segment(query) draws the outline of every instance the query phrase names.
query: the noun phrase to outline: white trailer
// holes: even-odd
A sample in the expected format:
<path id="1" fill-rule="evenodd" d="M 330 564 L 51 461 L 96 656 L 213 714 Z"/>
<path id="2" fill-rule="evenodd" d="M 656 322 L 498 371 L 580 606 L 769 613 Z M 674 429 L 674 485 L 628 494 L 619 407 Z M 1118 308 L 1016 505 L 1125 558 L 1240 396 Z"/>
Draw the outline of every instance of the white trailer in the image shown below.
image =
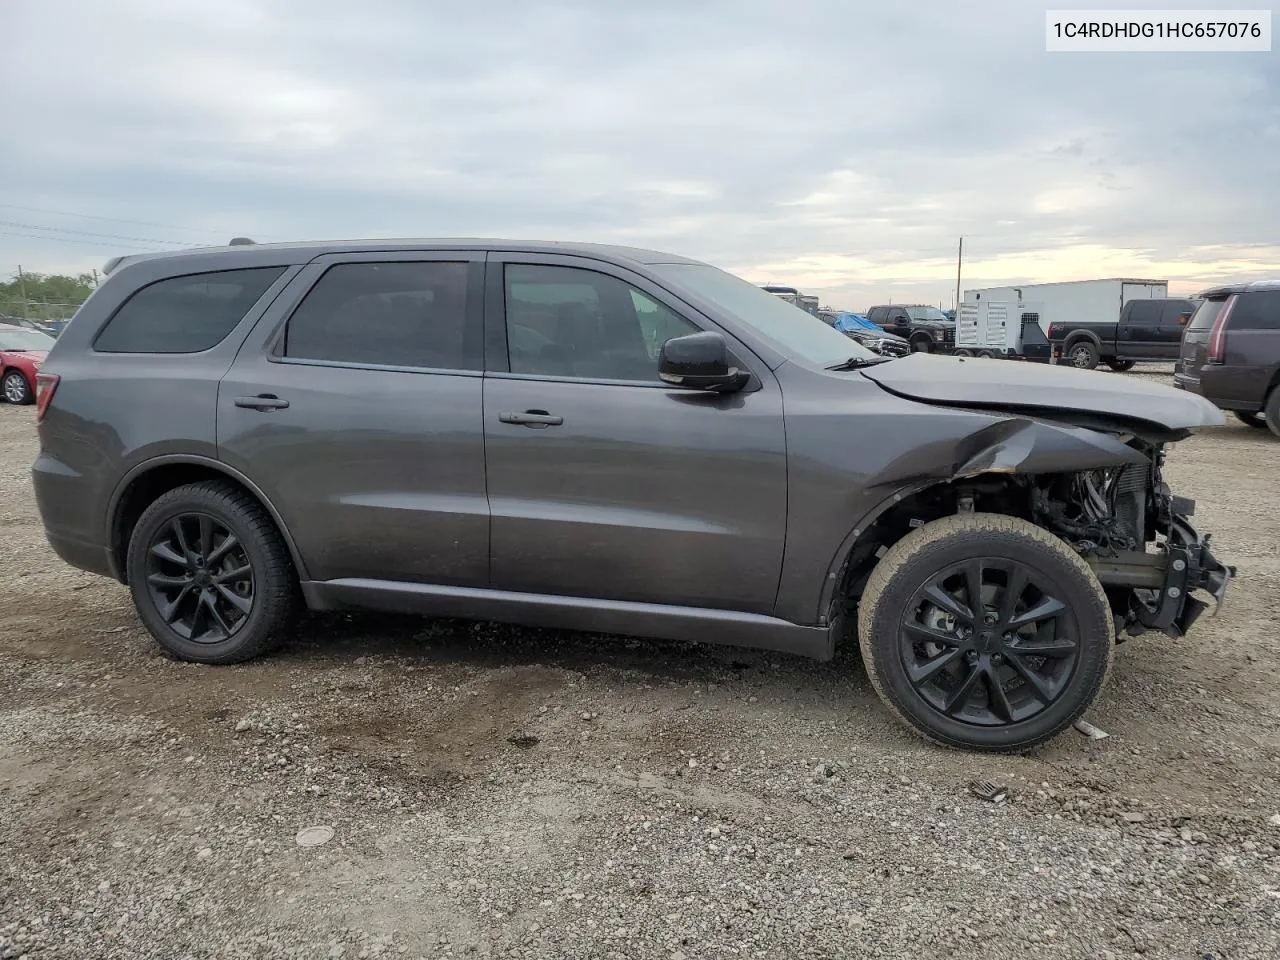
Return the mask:
<path id="1" fill-rule="evenodd" d="M 957 315 L 955 354 L 961 356 L 1032 359 L 1046 362 L 1050 359 L 1049 344 L 1039 323 L 1043 303 L 1023 299 L 1018 289 L 1009 287 L 970 291 L 976 295 L 962 303 Z"/>
<path id="2" fill-rule="evenodd" d="M 1051 322 L 1075 323 L 1080 322 L 1117 323 L 1124 304 L 1133 299 L 1162 299 L 1168 297 L 1168 281 L 1124 278 L 1033 284 L 966 290 L 964 301 L 978 303 L 984 299 L 1017 300 L 1037 304 L 1041 329 L 1046 333 Z"/>

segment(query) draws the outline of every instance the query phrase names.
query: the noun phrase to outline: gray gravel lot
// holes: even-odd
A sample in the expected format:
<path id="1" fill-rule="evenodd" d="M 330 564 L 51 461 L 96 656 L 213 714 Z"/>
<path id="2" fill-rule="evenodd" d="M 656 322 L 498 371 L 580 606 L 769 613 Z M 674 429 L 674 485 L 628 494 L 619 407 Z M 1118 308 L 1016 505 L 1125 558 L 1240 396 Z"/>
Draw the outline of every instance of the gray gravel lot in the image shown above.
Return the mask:
<path id="1" fill-rule="evenodd" d="M 1198 522 L 1241 573 L 1225 611 L 1180 643 L 1153 636 L 1126 642 L 1091 720 L 1113 736 L 1095 742 L 1071 732 L 1029 757 L 987 758 L 933 748 L 896 725 L 875 699 L 852 650 L 826 665 L 744 650 L 633 641 L 484 624 L 345 615 L 308 619 L 281 653 L 250 664 L 215 669 L 166 660 L 143 632 L 122 586 L 64 567 L 44 543 L 27 473 L 36 451 L 32 408 L 0 408 L 0 959 L 162 958 L 557 957 L 584 958 L 874 957 L 1277 958 L 1280 944 L 1280 440 L 1232 422 L 1174 447 L 1167 473 L 1175 491 L 1199 499 Z M 1008 802 L 989 805 L 967 792 L 976 777 L 1007 786 Z M 305 849 L 294 836 L 311 824 L 332 827 L 332 841 Z"/>

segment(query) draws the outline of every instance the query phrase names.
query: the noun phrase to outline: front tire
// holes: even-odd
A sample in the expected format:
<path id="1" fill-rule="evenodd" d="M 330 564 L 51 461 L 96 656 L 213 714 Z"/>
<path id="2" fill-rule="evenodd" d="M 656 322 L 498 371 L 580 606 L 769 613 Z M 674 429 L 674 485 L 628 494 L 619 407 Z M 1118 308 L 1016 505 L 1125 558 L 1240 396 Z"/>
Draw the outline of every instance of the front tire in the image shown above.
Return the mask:
<path id="1" fill-rule="evenodd" d="M 1134 367 L 1135 361 L 1131 359 L 1113 359 L 1107 361 L 1108 368 L 1116 372 L 1126 372 Z"/>
<path id="2" fill-rule="evenodd" d="M 288 551 L 270 517 L 248 493 L 226 482 L 210 481 L 179 487 L 160 496 L 143 513 L 132 532 L 127 559 L 127 579 L 139 617 L 160 646 L 177 659 L 210 664 L 227 664 L 251 659 L 277 646 L 295 610 L 296 577 Z"/>
<path id="3" fill-rule="evenodd" d="M 1066 353 L 1069 361 L 1073 367 L 1079 369 L 1092 370 L 1096 368 L 1099 362 L 1100 355 L 1097 347 L 1090 340 L 1080 340 L 1068 346 Z"/>
<path id="4" fill-rule="evenodd" d="M 859 643 L 869 678 L 878 695 L 902 719 L 922 734 L 944 745 L 988 752 L 1023 752 L 1057 735 L 1085 712 L 1105 682 L 1115 647 L 1113 619 L 1104 590 L 1089 566 L 1059 538 L 1023 519 L 992 514 L 964 514 L 933 521 L 915 530 L 892 547 L 874 569 L 858 606 Z"/>
<path id="5" fill-rule="evenodd" d="M 18 405 L 28 405 L 34 402 L 34 397 L 25 375 L 18 370 L 9 370 L 0 381 L 0 392 L 8 403 Z"/>
<path id="6" fill-rule="evenodd" d="M 910 340 L 911 352 L 932 353 L 933 341 L 927 337 L 916 337 Z"/>

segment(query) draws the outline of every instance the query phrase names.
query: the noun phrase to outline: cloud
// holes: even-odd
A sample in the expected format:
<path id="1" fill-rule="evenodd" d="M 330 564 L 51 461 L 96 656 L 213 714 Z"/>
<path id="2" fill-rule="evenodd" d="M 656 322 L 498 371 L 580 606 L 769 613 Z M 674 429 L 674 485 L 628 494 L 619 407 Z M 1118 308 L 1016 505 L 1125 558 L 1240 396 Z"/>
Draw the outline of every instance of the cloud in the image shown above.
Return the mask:
<path id="1" fill-rule="evenodd" d="M 444 4 L 381 0 L 354 4 L 332 0 L 47 0 L 0 9 L 0 85 L 22 93 L 0 105 L 12 136 L 0 140 L 0 203 L 170 225 L 150 228 L 0 209 L 0 219 L 170 242 L 206 242 L 241 234 L 270 239 L 371 236 L 496 235 L 641 243 L 707 259 L 757 280 L 790 280 L 838 305 L 859 306 L 886 298 L 950 302 L 956 237 L 968 235 L 965 286 L 1139 273 L 1166 277 L 1187 287 L 1276 272 L 1276 157 L 1280 155 L 1280 65 L 1269 55 L 1046 54 L 1042 10 L 1017 2 L 877 4 L 753 0 Z M 79 268 L 144 243 L 0 226 L 0 268 Z"/>

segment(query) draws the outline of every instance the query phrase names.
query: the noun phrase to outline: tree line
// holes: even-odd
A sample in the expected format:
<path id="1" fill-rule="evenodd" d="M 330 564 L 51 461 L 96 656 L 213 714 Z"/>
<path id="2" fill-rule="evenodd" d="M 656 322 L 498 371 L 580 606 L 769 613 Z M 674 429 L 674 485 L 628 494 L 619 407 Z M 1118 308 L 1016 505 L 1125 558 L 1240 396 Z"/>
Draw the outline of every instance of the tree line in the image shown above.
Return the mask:
<path id="1" fill-rule="evenodd" d="M 74 276 L 23 272 L 0 284 L 0 318 L 26 318 L 34 320 L 67 320 L 95 289 L 95 276 L 91 273 L 82 273 Z"/>

